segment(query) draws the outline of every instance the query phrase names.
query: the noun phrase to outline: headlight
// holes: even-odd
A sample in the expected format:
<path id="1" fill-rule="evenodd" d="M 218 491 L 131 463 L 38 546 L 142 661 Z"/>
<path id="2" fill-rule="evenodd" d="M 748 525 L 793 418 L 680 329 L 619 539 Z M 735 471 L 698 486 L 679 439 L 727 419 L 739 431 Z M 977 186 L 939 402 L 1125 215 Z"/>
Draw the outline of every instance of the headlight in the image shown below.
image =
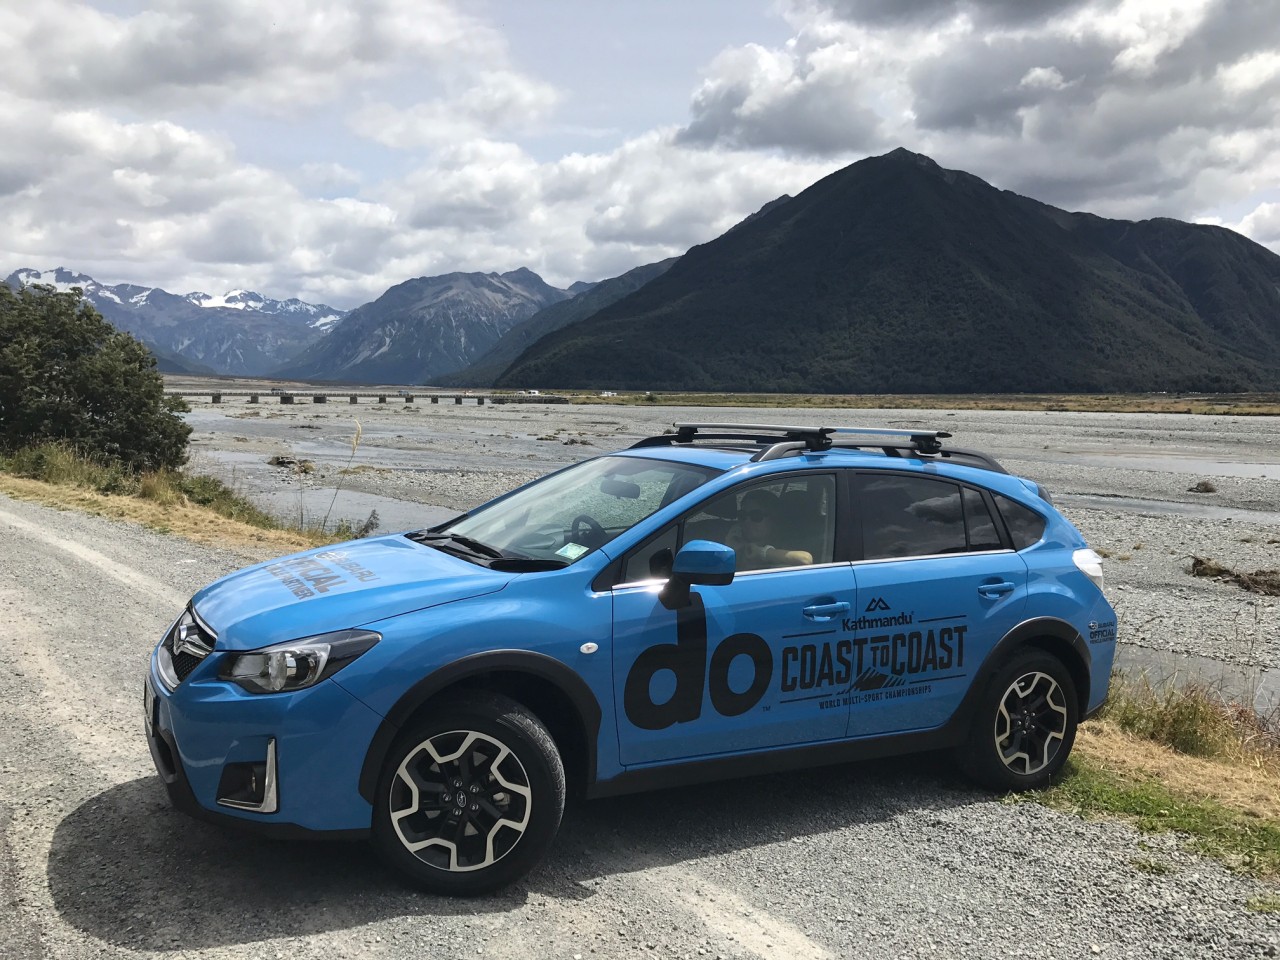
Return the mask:
<path id="1" fill-rule="evenodd" d="M 382 638 L 378 633 L 356 630 L 345 630 L 337 632 L 279 644 L 253 651 L 229 656 L 222 665 L 219 677 L 236 683 L 251 693 L 276 693 L 306 688 L 335 673 L 374 646 Z"/>

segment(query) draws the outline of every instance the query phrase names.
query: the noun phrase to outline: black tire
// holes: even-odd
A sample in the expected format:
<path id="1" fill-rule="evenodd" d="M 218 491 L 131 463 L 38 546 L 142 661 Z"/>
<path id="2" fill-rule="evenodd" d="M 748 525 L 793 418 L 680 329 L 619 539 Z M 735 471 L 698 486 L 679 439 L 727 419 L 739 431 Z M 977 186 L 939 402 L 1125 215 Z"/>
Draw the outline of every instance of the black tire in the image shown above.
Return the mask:
<path id="1" fill-rule="evenodd" d="M 1078 695 L 1069 670 L 1053 655 L 1037 650 L 1028 650 L 1015 655 L 998 670 L 985 687 L 976 706 L 967 742 L 959 747 L 956 758 L 963 772 L 984 786 L 1000 792 L 1042 789 L 1064 765 L 1074 743 L 1079 717 Z"/>
<path id="2" fill-rule="evenodd" d="M 417 886 L 434 893 L 459 896 L 479 895 L 498 889 L 520 878 L 540 862 L 558 830 L 565 804 L 565 774 L 559 751 L 545 727 L 527 708 L 505 696 L 484 691 L 471 691 L 442 700 L 425 719 L 406 728 L 386 756 L 374 800 L 372 844 L 386 863 Z"/>

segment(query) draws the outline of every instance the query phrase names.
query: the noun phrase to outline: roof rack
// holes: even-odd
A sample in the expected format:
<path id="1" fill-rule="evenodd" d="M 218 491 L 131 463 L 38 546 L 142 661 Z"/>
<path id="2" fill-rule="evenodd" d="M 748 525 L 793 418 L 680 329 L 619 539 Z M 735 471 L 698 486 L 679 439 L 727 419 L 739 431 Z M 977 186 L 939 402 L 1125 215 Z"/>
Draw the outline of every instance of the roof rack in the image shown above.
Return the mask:
<path id="1" fill-rule="evenodd" d="M 868 448 L 880 449 L 886 456 L 919 456 L 924 458 L 949 460 L 1002 473 L 1007 472 L 996 460 L 981 452 L 955 448 L 943 449 L 942 441 L 952 436 L 949 432 L 872 427 L 856 428 L 830 426 L 714 423 L 674 423 L 675 432 L 646 438 L 634 444 L 633 448 L 687 444 L 697 441 L 724 441 L 749 444 L 762 447 L 750 460 L 756 462 L 783 458 L 805 451 L 820 452 L 836 447 L 853 449 Z M 905 438 L 905 442 L 876 442 L 866 438 Z"/>

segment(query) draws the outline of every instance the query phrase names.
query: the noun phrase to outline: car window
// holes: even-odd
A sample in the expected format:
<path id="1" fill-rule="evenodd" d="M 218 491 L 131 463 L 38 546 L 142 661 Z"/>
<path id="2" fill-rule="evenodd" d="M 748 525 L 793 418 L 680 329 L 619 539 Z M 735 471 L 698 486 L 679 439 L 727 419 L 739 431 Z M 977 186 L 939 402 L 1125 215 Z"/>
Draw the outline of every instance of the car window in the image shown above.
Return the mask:
<path id="1" fill-rule="evenodd" d="M 981 493 L 971 488 L 963 488 L 963 495 L 966 528 L 968 533 L 969 549 L 973 551 L 994 550 L 1003 548 L 997 529 Z"/>
<path id="2" fill-rule="evenodd" d="M 738 572 L 832 562 L 834 554 L 835 511 L 835 478 L 831 474 L 816 474 L 743 484 L 710 499 L 637 548 L 624 560 L 621 583 L 667 577 L 677 547 L 693 540 L 708 540 L 734 547 Z"/>
<path id="3" fill-rule="evenodd" d="M 1036 543 L 1042 538 L 1045 528 L 1045 521 L 1041 516 L 1030 509 L 1004 496 L 996 494 L 994 498 L 998 508 L 1009 530 L 1015 549 L 1021 550 Z"/>
<path id="4" fill-rule="evenodd" d="M 862 518 L 864 557 L 869 560 L 966 552 L 968 543 L 960 487 L 956 484 L 925 477 L 860 474 L 858 480 L 857 507 Z"/>
<path id="5" fill-rule="evenodd" d="M 677 462 L 629 457 L 600 457 L 540 479 L 453 522 L 437 527 L 433 531 L 465 536 L 510 555 L 540 559 L 574 561 L 615 538 L 676 497 L 688 493 L 717 474 L 716 470 Z"/>

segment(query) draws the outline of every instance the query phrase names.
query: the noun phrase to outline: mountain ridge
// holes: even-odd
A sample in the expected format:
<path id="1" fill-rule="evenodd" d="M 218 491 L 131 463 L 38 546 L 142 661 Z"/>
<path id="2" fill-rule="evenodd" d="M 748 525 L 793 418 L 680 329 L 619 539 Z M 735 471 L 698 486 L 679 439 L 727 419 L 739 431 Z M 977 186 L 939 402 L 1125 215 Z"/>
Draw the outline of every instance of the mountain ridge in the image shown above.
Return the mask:
<path id="1" fill-rule="evenodd" d="M 1275 389 L 1280 383 L 1280 257 L 1230 230 L 1163 219 L 1133 222 L 1062 211 L 902 149 L 850 165 L 683 256 L 671 269 L 624 299 L 531 345 L 497 380 L 498 386 L 806 392 L 956 392 Z"/>
<path id="2" fill-rule="evenodd" d="M 545 283 L 535 272 L 523 267 L 504 273 L 455 272 L 433 277 L 418 277 L 396 284 L 375 300 L 351 310 L 338 329 L 274 371 L 275 376 L 324 380 L 420 383 L 463 368 L 498 342 L 503 335 L 547 306 L 570 297 L 570 293 Z"/>
<path id="3" fill-rule="evenodd" d="M 14 270 L 5 280 L 8 285 L 45 284 L 64 292 L 79 287 L 85 298 L 115 327 L 133 335 L 148 347 L 166 372 L 211 372 L 219 374 L 259 375 L 321 338 L 344 318 L 348 312 L 295 299 L 275 300 L 241 289 L 216 297 L 198 291 L 179 296 L 163 289 L 128 283 L 109 285 L 63 267 L 45 271 L 24 267 Z"/>

